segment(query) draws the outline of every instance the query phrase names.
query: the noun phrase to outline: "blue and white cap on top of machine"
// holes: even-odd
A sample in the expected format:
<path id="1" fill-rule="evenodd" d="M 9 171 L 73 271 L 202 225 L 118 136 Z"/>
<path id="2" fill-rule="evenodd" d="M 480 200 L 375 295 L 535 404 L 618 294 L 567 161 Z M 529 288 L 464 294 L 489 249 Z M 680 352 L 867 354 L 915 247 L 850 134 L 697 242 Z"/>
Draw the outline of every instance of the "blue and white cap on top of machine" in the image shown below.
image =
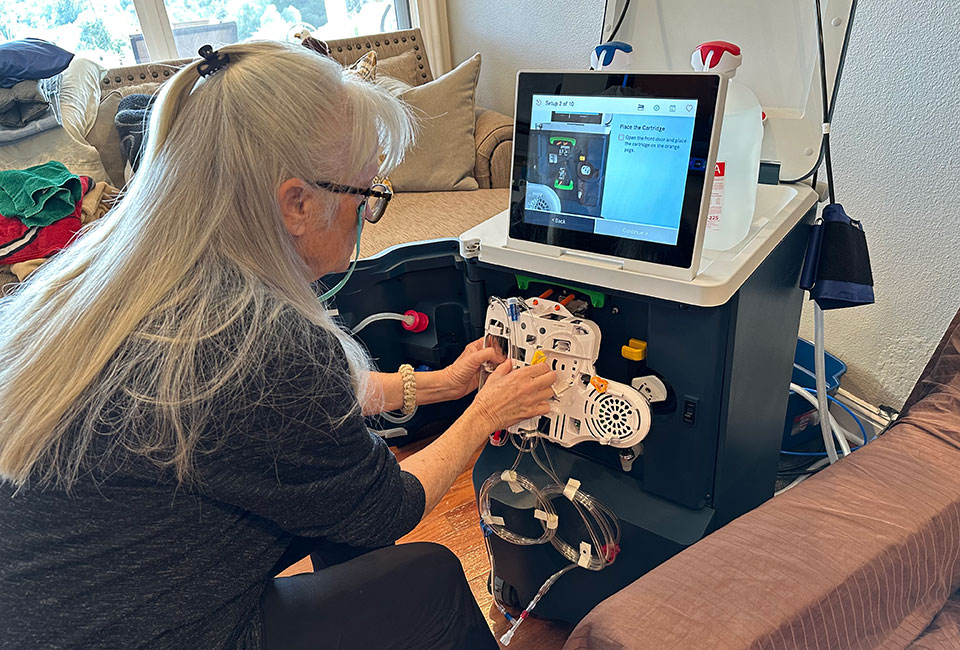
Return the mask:
<path id="1" fill-rule="evenodd" d="M 607 70 L 612 71 L 627 70 L 631 69 L 633 48 L 630 44 L 620 41 L 611 41 L 599 45 L 594 48 L 591 53 L 591 61 L 590 68 L 593 70 Z"/>

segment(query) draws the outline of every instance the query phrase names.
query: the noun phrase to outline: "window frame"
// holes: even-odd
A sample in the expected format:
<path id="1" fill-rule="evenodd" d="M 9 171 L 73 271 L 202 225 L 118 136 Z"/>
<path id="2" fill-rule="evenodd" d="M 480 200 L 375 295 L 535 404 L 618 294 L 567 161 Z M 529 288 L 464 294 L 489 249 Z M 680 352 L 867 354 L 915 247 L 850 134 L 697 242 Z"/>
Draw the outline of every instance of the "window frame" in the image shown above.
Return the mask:
<path id="1" fill-rule="evenodd" d="M 181 58 L 177 49 L 172 27 L 164 0 L 133 0 L 135 11 L 141 28 L 150 62 L 166 60 L 172 60 Z M 410 0 L 394 0 L 394 9 L 397 18 L 398 30 L 410 29 L 414 26 L 413 13 L 410 4 Z"/>

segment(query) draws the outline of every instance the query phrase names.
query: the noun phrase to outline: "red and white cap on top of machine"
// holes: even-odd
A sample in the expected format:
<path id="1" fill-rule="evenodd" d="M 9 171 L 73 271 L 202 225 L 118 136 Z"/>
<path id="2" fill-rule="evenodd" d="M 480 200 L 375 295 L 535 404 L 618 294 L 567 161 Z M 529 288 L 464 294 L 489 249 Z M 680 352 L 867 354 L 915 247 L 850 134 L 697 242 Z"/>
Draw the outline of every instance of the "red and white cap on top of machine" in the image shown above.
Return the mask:
<path id="1" fill-rule="evenodd" d="M 691 65 L 694 70 L 702 72 L 707 71 L 721 73 L 728 77 L 733 77 L 742 61 L 741 48 L 735 44 L 725 41 L 712 41 L 703 43 L 696 48 L 691 57 Z"/>

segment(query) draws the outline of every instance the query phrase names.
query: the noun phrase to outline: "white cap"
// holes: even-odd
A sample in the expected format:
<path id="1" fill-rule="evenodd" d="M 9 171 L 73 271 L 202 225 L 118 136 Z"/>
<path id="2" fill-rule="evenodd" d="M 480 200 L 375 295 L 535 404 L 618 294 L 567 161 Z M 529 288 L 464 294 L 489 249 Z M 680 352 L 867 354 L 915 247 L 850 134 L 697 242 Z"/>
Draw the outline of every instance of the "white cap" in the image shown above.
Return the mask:
<path id="1" fill-rule="evenodd" d="M 739 46 L 726 41 L 713 41 L 703 43 L 696 48 L 691 57 L 691 64 L 694 70 L 701 72 L 705 71 L 721 73 L 729 78 L 734 76 L 742 61 L 741 50 Z"/>

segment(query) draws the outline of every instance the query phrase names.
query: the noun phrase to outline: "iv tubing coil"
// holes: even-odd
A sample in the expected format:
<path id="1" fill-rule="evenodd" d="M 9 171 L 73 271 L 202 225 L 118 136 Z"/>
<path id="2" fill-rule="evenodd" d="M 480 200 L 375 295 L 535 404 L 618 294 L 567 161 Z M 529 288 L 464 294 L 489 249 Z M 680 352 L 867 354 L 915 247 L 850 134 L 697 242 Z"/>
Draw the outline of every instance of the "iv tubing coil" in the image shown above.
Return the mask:
<path id="1" fill-rule="evenodd" d="M 593 546 L 589 561 L 584 568 L 598 572 L 612 563 L 611 551 L 620 542 L 620 531 L 614 515 L 601 503 L 585 492 L 578 490 L 570 501 L 586 510 L 594 520 L 596 526 L 591 525 L 582 511 L 578 508 L 591 538 Z M 576 565 L 580 558 L 579 549 L 572 546 L 555 533 L 549 541 L 555 549 L 572 563 Z M 551 483 L 540 492 L 550 503 L 554 498 L 563 497 L 563 486 Z"/>
<path id="2" fill-rule="evenodd" d="M 555 533 L 555 529 L 548 528 L 546 522 L 538 520 L 543 527 L 543 534 L 537 538 L 528 537 L 515 533 L 499 523 L 489 523 L 491 512 L 490 492 L 493 487 L 504 482 L 500 473 L 495 473 L 486 480 L 481 487 L 479 495 L 479 508 L 482 521 L 486 522 L 497 536 L 516 545 L 536 545 L 550 542 Z M 552 503 L 535 484 L 526 477 L 520 474 L 516 474 L 516 483 L 534 497 L 537 503 L 537 508 L 545 512 L 548 517 L 556 516 Z"/>

